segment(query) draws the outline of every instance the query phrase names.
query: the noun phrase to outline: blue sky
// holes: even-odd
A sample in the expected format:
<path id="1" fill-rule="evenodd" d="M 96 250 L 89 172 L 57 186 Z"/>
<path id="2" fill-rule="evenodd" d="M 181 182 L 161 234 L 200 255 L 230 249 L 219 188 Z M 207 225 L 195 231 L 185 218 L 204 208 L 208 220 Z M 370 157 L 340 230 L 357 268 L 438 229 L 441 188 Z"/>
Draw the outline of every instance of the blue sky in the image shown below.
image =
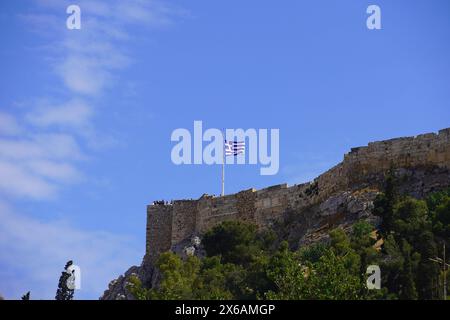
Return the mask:
<path id="1" fill-rule="evenodd" d="M 205 128 L 280 128 L 280 172 L 275 176 L 261 176 L 257 165 L 231 166 L 227 168 L 227 193 L 286 182 L 291 184 L 308 181 L 341 161 L 345 152 L 371 141 L 435 131 L 450 126 L 450 4 L 447 0 L 347 1 L 204 1 L 78 1 L 32 0 L 27 1 L 2 1 L 0 13 L 0 204 L 0 293 L 8 298 L 18 298 L 29 289 L 34 299 L 53 298 L 60 272 L 67 260 L 72 259 L 82 268 L 82 290 L 76 293 L 77 298 L 97 299 L 111 280 L 132 265 L 140 264 L 144 252 L 146 205 L 158 199 L 199 198 L 203 193 L 220 194 L 220 166 L 175 166 L 170 159 L 172 130 L 179 128 L 192 129 L 194 120 L 202 120 Z M 82 30 L 67 30 L 65 9 L 70 4 L 79 4 L 82 14 Z M 379 4 L 382 14 L 382 30 L 367 30 L 365 9 L 371 4 Z"/>

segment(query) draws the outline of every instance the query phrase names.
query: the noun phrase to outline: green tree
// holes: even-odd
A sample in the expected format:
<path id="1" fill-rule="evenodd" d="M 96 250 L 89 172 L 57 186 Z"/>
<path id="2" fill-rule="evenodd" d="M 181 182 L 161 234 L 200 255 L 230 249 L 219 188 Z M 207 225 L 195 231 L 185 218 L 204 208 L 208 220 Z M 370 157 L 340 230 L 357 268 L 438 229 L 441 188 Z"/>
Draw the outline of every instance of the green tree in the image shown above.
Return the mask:
<path id="1" fill-rule="evenodd" d="M 383 251 L 383 255 L 381 258 L 380 265 L 382 276 L 382 286 L 388 289 L 387 299 L 398 299 L 398 293 L 400 289 L 400 277 L 403 271 L 404 259 L 403 254 L 393 235 L 388 235 L 384 240 Z"/>
<path id="2" fill-rule="evenodd" d="M 338 256 L 330 249 L 325 255 L 321 257 L 319 261 L 313 265 L 306 282 L 306 299 L 335 300 L 349 300 L 362 299 L 366 290 L 358 273 L 355 274 L 352 270 L 347 267 L 348 261 L 343 257 Z"/>
<path id="3" fill-rule="evenodd" d="M 264 296 L 268 299 L 275 300 L 298 300 L 306 298 L 305 278 L 309 272 L 311 264 L 306 265 L 302 265 L 296 255 L 288 249 L 288 245 L 286 241 L 281 244 L 280 250 L 271 258 L 267 272 L 268 277 L 273 283 L 275 288 L 267 292 Z"/>
<path id="4" fill-rule="evenodd" d="M 450 197 L 447 197 L 436 209 L 436 225 L 437 223 L 439 227 L 440 228 L 436 230 L 439 234 L 439 235 L 445 239 L 450 239 Z"/>
<path id="5" fill-rule="evenodd" d="M 385 192 L 375 199 L 373 212 L 383 218 L 379 235 L 384 240 L 380 251 L 375 250 L 374 245 L 377 240 L 373 236 L 374 226 L 364 221 L 355 222 L 350 233 L 338 228 L 329 232 L 330 243 L 317 243 L 292 252 L 286 241 L 276 248 L 278 240 L 273 233 L 257 231 L 257 226 L 237 221 L 230 221 L 219 224 L 207 232 L 202 241 L 207 255 L 201 260 L 195 257 L 189 257 L 184 260 L 173 253 L 163 253 L 156 263 L 161 279 L 156 287 L 151 289 L 143 288 L 138 278 L 130 277 L 130 292 L 139 299 L 431 299 L 440 298 L 436 289 L 440 269 L 428 259 L 437 255 L 437 241 L 448 241 L 448 230 L 450 206 L 450 191 L 432 194 L 424 201 L 396 194 L 394 177 L 391 172 L 386 179 Z M 369 264 L 379 264 L 382 274 L 382 290 L 369 290 L 365 287 L 366 269 Z"/>
<path id="6" fill-rule="evenodd" d="M 336 254 L 336 249 L 330 248 L 323 250 L 323 254 L 318 260 L 313 263 L 309 261 L 301 261 L 298 254 L 289 251 L 286 244 L 271 260 L 269 273 L 270 277 L 276 285 L 276 290 L 267 292 L 266 297 L 269 299 L 286 299 L 291 300 L 308 299 L 329 299 L 338 300 L 359 299 L 363 298 L 366 291 L 358 273 L 353 272 L 348 266 L 349 261 L 345 257 L 350 253 L 345 246 L 337 246 L 341 249 L 344 249 L 344 256 L 340 256 Z M 336 238 L 339 238 L 338 243 L 345 243 L 347 240 L 343 237 L 341 231 L 335 232 Z M 300 252 L 301 257 L 305 252 Z"/>
<path id="7" fill-rule="evenodd" d="M 233 288 L 228 288 L 236 299 L 256 299 L 264 296 L 264 293 L 272 288 L 274 284 L 267 278 L 266 269 L 270 256 L 273 252 L 276 238 L 274 232 L 270 231 L 258 231 L 256 225 L 251 224 L 238 221 L 226 221 L 216 226 L 206 233 L 202 242 L 208 257 L 219 256 L 222 264 L 232 264 L 246 270 L 242 272 L 243 277 L 241 285 L 233 285 Z M 235 281 L 241 277 L 233 277 Z"/>
<path id="8" fill-rule="evenodd" d="M 232 299 L 236 299 L 239 297 L 245 296 L 245 292 L 241 290 L 246 286 L 244 285 L 246 274 L 246 270 L 240 266 L 230 263 L 222 264 L 219 256 L 206 257 L 203 261 L 200 274 L 195 284 L 195 298 L 204 300 L 205 299 L 215 300 Z"/>
<path id="9" fill-rule="evenodd" d="M 428 218 L 428 208 L 425 201 L 408 197 L 394 205 L 394 212 L 393 216 L 392 229 L 395 232 L 394 236 L 399 239 L 406 239 L 410 243 L 416 243 L 414 241 L 419 233 L 424 230 L 431 230 L 431 223 Z"/>
<path id="10" fill-rule="evenodd" d="M 134 274 L 133 274 L 129 277 L 128 282 L 126 288 L 134 297 L 135 299 L 140 300 L 150 300 L 151 296 L 151 291 L 143 286 L 141 280 Z"/>
<path id="11" fill-rule="evenodd" d="M 354 274 L 359 274 L 361 264 L 360 257 L 357 253 L 352 247 L 350 239 L 346 233 L 342 229 L 338 228 L 330 231 L 330 236 L 331 242 L 330 247 L 333 252 L 337 257 L 341 257 L 341 261 L 350 272 Z"/>
<path id="12" fill-rule="evenodd" d="M 232 220 L 224 222 L 214 227 L 209 231 L 205 235 L 202 242 L 208 256 L 214 256 L 218 255 L 222 257 L 222 263 L 233 263 L 243 265 L 249 264 L 252 260 L 252 256 L 256 254 L 261 248 L 261 242 L 257 234 L 257 228 L 255 225 Z"/>
<path id="13" fill-rule="evenodd" d="M 432 224 L 427 204 L 425 201 L 407 197 L 403 200 L 398 202 L 394 208 L 394 215 L 395 219 L 393 225 L 394 235 L 398 243 L 407 242 L 407 249 L 403 249 L 405 264 L 403 268 L 403 281 L 404 283 L 406 275 L 412 279 L 407 282 L 414 282 L 415 290 L 419 299 L 431 299 L 435 297 L 435 290 L 433 289 L 436 285 L 435 280 L 438 276 L 439 270 L 429 259 L 437 255 L 437 249 L 435 239 L 432 230 Z M 412 256 L 417 257 L 417 267 L 412 269 L 410 260 Z M 413 299 L 416 295 L 411 288 L 408 295 Z M 408 288 L 413 285 L 408 284 Z"/>
<path id="14" fill-rule="evenodd" d="M 374 205 L 373 214 L 378 216 L 382 218 L 380 229 L 380 234 L 384 237 L 386 237 L 392 229 L 393 219 L 393 214 L 394 206 L 398 199 L 398 195 L 396 189 L 396 180 L 393 171 L 395 171 L 391 168 L 388 173 L 385 179 L 384 188 L 384 192 L 378 195 L 374 201 Z"/>
<path id="15" fill-rule="evenodd" d="M 404 259 L 404 263 L 402 272 L 399 278 L 400 287 L 399 294 L 399 298 L 405 300 L 414 300 L 418 298 L 415 282 L 414 275 L 418 260 L 420 260 L 420 256 L 416 256 L 419 254 L 413 254 L 411 247 L 406 240 L 402 240 L 402 251 Z"/>
<path id="16" fill-rule="evenodd" d="M 320 257 L 324 255 L 328 247 L 326 244 L 320 242 L 318 243 L 314 243 L 308 246 L 303 247 L 299 249 L 299 254 L 300 258 L 303 262 L 307 262 L 314 263 L 318 261 L 319 261 Z"/>
<path id="17" fill-rule="evenodd" d="M 434 299 L 439 298 L 439 293 L 436 289 L 437 285 L 437 279 L 439 275 L 439 266 L 429 259 L 437 256 L 437 245 L 433 233 L 429 230 L 422 230 L 418 236 L 415 245 L 417 252 L 420 253 L 421 258 L 418 265 L 417 272 L 417 281 L 416 279 L 418 295 L 420 299 Z"/>
<path id="18" fill-rule="evenodd" d="M 194 297 L 192 289 L 197 278 L 200 267 L 200 260 L 194 256 L 189 256 L 185 262 L 177 255 L 171 252 L 167 252 L 160 255 L 156 264 L 157 267 L 161 273 L 161 280 L 157 288 L 152 288 L 150 292 L 150 298 L 156 300 L 168 300 L 193 299 Z"/>

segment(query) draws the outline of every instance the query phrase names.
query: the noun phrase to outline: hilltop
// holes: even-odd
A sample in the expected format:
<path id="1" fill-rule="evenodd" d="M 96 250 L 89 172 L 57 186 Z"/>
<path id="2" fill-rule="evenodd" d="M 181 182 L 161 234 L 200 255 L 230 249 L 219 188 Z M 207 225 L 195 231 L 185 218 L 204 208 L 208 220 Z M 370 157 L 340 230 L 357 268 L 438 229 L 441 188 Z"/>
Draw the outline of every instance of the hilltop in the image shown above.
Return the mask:
<path id="1" fill-rule="evenodd" d="M 382 223 L 381 217 L 373 214 L 374 202 L 384 189 L 387 173 L 396 178 L 398 192 L 421 200 L 433 192 L 444 190 L 450 186 L 450 129 L 443 129 L 438 132 L 369 143 L 367 146 L 355 148 L 345 155 L 342 162 L 308 183 L 291 186 L 284 184 L 257 190 L 252 189 L 221 197 L 205 195 L 196 200 L 177 200 L 169 203 L 157 201 L 147 207 L 147 229 L 146 252 L 141 266 L 131 268 L 122 276 L 110 283 L 102 298 L 107 299 L 132 299 L 133 297 L 125 287 L 131 274 L 136 274 L 147 288 L 155 287 L 160 280 L 159 272 L 155 268 L 155 264 L 160 254 L 171 250 L 183 258 L 188 255 L 205 256 L 201 243 L 203 235 L 216 226 L 226 221 L 239 221 L 255 224 L 259 230 L 272 230 L 276 235 L 276 242 L 287 241 L 290 250 L 297 250 L 315 243 L 328 241 L 330 230 L 338 228 L 349 232 L 356 221 L 367 221 L 376 228 Z"/>

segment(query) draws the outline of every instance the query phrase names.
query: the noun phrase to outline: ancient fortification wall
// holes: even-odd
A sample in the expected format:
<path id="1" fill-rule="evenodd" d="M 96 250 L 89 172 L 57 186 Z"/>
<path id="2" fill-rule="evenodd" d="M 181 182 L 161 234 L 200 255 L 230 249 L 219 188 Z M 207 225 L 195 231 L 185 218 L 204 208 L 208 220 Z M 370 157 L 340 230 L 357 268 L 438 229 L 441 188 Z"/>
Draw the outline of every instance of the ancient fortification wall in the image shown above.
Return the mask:
<path id="1" fill-rule="evenodd" d="M 220 222 L 231 219 L 254 222 L 261 227 L 267 227 L 289 209 L 294 210 L 301 210 L 325 200 L 336 192 L 367 186 L 368 181 L 376 181 L 383 177 L 384 173 L 393 166 L 399 168 L 436 167 L 450 169 L 450 128 L 434 133 L 370 143 L 364 147 L 354 148 L 346 155 L 341 163 L 321 175 L 312 182 L 289 187 L 285 184 L 274 186 L 257 191 L 253 189 L 222 197 L 217 197 L 206 195 L 197 200 L 180 200 L 169 203 L 155 203 L 147 207 L 147 232 L 146 255 L 152 260 L 158 253 L 169 250 L 173 246 L 197 234 L 201 234 Z"/>

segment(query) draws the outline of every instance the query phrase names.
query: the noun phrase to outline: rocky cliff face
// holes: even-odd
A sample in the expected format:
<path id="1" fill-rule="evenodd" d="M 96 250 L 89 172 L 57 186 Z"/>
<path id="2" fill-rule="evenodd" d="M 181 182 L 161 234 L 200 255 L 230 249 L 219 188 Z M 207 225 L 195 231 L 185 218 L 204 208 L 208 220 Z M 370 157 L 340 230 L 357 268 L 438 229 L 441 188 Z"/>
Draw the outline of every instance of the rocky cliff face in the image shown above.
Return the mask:
<path id="1" fill-rule="evenodd" d="M 191 239 L 196 236 L 201 237 L 202 233 L 216 224 L 228 219 L 236 219 L 255 223 L 262 228 L 272 228 L 277 234 L 280 240 L 287 240 L 293 249 L 319 241 L 328 241 L 328 231 L 334 228 L 350 229 L 354 222 L 362 219 L 370 221 L 376 226 L 380 221 L 372 213 L 373 202 L 377 194 L 381 192 L 386 172 L 391 168 L 398 181 L 398 188 L 401 193 L 421 198 L 430 193 L 450 186 L 450 129 L 440 130 L 439 135 L 428 134 L 410 138 L 403 138 L 374 143 L 367 147 L 352 149 L 343 162 L 325 173 L 310 183 L 289 187 L 282 185 L 257 191 L 249 190 L 233 195 L 215 198 L 210 196 L 203 197 L 198 200 L 185 200 L 168 205 L 160 204 L 149 206 L 147 231 L 147 251 L 141 265 L 132 267 L 122 276 L 111 282 L 101 299 L 133 299 L 131 295 L 126 289 L 127 280 L 132 273 L 136 274 L 147 288 L 153 286 L 158 280 L 159 275 L 153 266 L 155 258 L 161 252 L 169 249 L 183 256 L 188 249 L 202 256 L 201 246 L 191 243 Z"/>

